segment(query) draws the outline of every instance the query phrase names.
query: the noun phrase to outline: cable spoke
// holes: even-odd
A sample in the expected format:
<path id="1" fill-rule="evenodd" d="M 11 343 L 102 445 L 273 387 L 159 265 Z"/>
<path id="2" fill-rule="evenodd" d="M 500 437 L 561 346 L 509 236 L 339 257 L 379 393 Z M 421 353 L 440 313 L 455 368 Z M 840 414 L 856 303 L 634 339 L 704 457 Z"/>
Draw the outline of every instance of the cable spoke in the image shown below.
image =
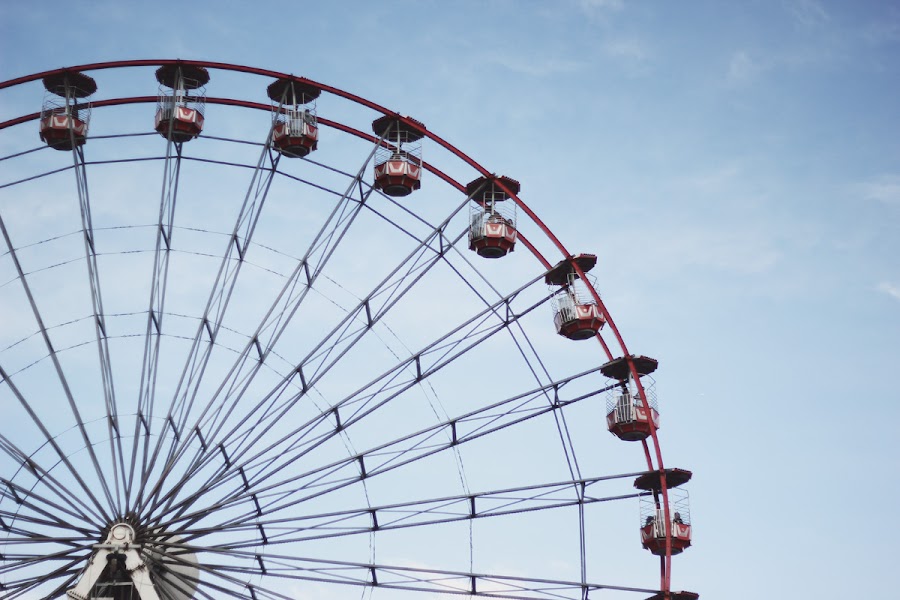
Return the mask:
<path id="1" fill-rule="evenodd" d="M 411 288 L 440 261 L 441 252 L 432 246 L 442 235 L 440 225 L 434 232 L 364 299 L 348 312 L 339 324 L 334 327 L 274 389 L 249 410 L 244 421 L 216 441 L 223 445 L 233 438 L 239 440 L 234 452 L 237 457 L 260 442 L 260 436 L 249 438 L 250 434 L 257 430 L 265 431 L 269 425 L 283 418 L 292 407 L 341 360 L 346 353 L 365 336 Z M 299 381 L 300 391 L 279 404 L 282 396 Z M 336 406 L 330 412 L 340 421 Z M 246 424 L 249 428 L 241 429 Z"/>
<path id="2" fill-rule="evenodd" d="M 2 216 L 0 216 L 0 231 L 6 243 L 9 254 L 13 261 L 20 281 L 27 298 L 59 380 L 89 455 L 110 508 L 115 508 L 115 503 L 88 435 L 82 418 L 54 347 L 27 280 Z M 5 381 L 49 442 L 51 437 L 48 431 L 40 421 L 32 408 L 9 378 L 5 370 L 0 367 L 0 381 Z M 63 455 L 61 449 L 53 442 L 54 447 L 67 464 L 73 474 L 94 502 L 101 514 L 108 515 L 107 509 L 96 498 L 68 460 Z"/>
<path id="3" fill-rule="evenodd" d="M 170 462 L 178 439 L 184 431 L 185 425 L 220 330 L 235 286 L 253 237 L 257 223 L 277 169 L 281 154 L 271 152 L 272 131 L 271 127 L 266 142 L 263 146 L 258 162 L 230 237 L 202 316 L 169 408 L 166 419 L 171 423 L 178 423 L 173 426 L 175 434 L 166 464 Z M 165 438 L 160 436 L 150 462 L 151 466 L 156 463 Z M 139 504 L 150 473 L 142 473 L 141 489 L 137 495 Z"/>
<path id="4" fill-rule="evenodd" d="M 452 247 L 458 239 L 445 243 L 443 232 L 449 222 L 468 202 L 468 197 L 425 239 L 380 283 L 318 343 L 288 377 L 284 378 L 274 391 L 264 396 L 260 402 L 245 411 L 242 420 L 218 442 L 219 447 L 233 436 L 245 439 L 237 451 L 239 455 L 259 441 L 259 436 L 251 439 L 249 435 L 256 430 L 265 431 L 268 424 L 282 418 L 297 401 L 342 358 L 344 354 L 366 334 L 442 257 L 447 248 Z M 302 384 L 301 394 L 292 397 L 285 406 L 275 406 L 281 395 L 298 376 Z M 201 437 L 202 452 L 192 461 L 192 467 L 186 471 L 182 482 L 193 476 L 201 460 L 209 457 L 209 443 Z M 366 315 L 367 325 L 354 329 L 350 329 L 360 318 L 362 314 Z M 313 379 L 308 384 L 304 376 L 305 367 L 313 371 Z M 240 430 L 243 424 L 249 424 L 249 430 Z M 181 484 L 176 484 L 172 489 L 177 490 Z M 330 355 L 337 350 L 335 357 Z M 330 356 L 332 361 L 325 362 Z M 200 437 L 199 430 L 195 433 Z"/>
<path id="5" fill-rule="evenodd" d="M 4 435 L 0 435 L 0 449 L 16 463 L 21 465 L 19 472 L 23 469 L 49 490 L 63 502 L 65 506 L 54 503 L 36 493 L 33 489 L 28 489 L 7 479 L 0 480 L 4 483 L 7 489 L 0 492 L 1 496 L 11 498 L 16 504 L 27 506 L 47 516 L 51 515 L 45 510 L 32 505 L 28 500 L 34 499 L 75 519 L 90 523 L 91 519 L 88 513 L 92 513 L 97 518 L 97 513 L 93 513 L 91 507 L 85 503 L 64 484 L 60 482 L 39 464 L 18 447 Z M 11 477 L 16 478 L 18 472 Z"/>
<path id="6" fill-rule="evenodd" d="M 466 595 L 517 600 L 581 600 L 587 593 L 605 590 L 654 594 L 658 590 L 604 584 L 481 573 L 344 561 L 339 561 L 272 553 L 261 553 L 215 547 L 203 549 L 205 556 L 219 555 L 233 559 L 244 559 L 246 566 L 236 565 L 230 562 L 213 563 L 208 560 L 201 562 L 203 570 L 225 581 L 246 586 L 246 575 L 262 575 L 263 580 L 307 581 L 422 592 Z M 174 543 L 164 543 L 167 548 L 192 550 L 192 546 Z"/>
<path id="7" fill-rule="evenodd" d="M 122 493 L 119 474 L 120 468 L 124 471 L 124 458 L 121 441 L 115 391 L 101 288 L 87 176 L 83 146 L 75 143 L 74 130 L 70 127 L 73 159 L 81 218 L 95 329 L 105 404 L 111 456 L 111 463 L 116 494 L 116 511 L 122 513 Z"/>
<path id="8" fill-rule="evenodd" d="M 305 514 L 278 518 L 270 510 L 252 520 L 238 519 L 193 528 L 179 529 L 179 535 L 185 543 L 203 537 L 204 544 L 237 549 L 253 548 L 259 545 L 260 525 L 268 545 L 282 544 L 415 527 L 422 527 L 454 522 L 548 510 L 595 503 L 636 498 L 648 492 L 641 492 L 613 495 L 596 495 L 593 489 L 598 483 L 616 479 L 633 478 L 642 473 L 630 473 L 572 481 L 526 486 L 486 492 L 482 492 L 318 514 Z M 233 535 L 240 532 L 251 533 L 250 538 L 243 541 L 235 541 Z M 226 535 L 225 539 L 218 541 L 218 535 Z"/>
<path id="9" fill-rule="evenodd" d="M 0 529 L 9 534 L 16 534 L 31 537 L 40 535 L 13 525 L 17 523 L 25 523 L 38 526 L 44 530 L 51 528 L 65 529 L 69 532 L 74 531 L 81 533 L 83 537 L 66 539 L 81 539 L 86 540 L 93 539 L 94 532 L 85 528 L 79 528 L 57 519 L 53 513 L 41 512 L 44 518 L 40 518 L 27 514 L 12 512 L 5 510 L 0 510 Z M 23 502 L 22 507 L 39 512 L 34 506 Z M 4 544 L 13 538 L 8 537 L 4 539 Z"/>
<path id="10" fill-rule="evenodd" d="M 132 494 L 138 455 L 143 454 L 141 473 L 145 473 L 148 467 L 150 441 L 161 337 L 165 312 L 165 303 L 174 220 L 181 166 L 182 143 L 173 140 L 172 131 L 175 119 L 171 119 L 166 149 L 153 267 L 151 274 L 149 305 L 145 333 L 141 376 L 138 394 L 138 414 L 135 420 L 135 427 L 130 468 L 125 488 L 127 504 L 132 507 Z"/>
<path id="11" fill-rule="evenodd" d="M 207 482 L 198 492 L 174 506 L 191 506 L 200 497 L 230 481 L 246 481 L 245 485 L 227 493 L 215 502 L 208 502 L 206 508 L 168 519 L 167 527 L 202 519 L 208 512 L 250 502 L 250 510 L 236 518 L 236 522 L 257 519 L 263 514 L 273 514 L 312 499 L 483 437 L 539 416 L 605 393 L 608 387 L 569 398 L 560 397 L 560 393 L 568 384 L 600 371 L 598 367 L 486 406 L 362 452 L 298 474 L 287 474 L 272 483 L 268 481 L 279 476 L 293 463 L 322 441 L 324 435 L 305 440 L 303 436 L 286 436 L 285 441 L 293 440 L 287 448 L 276 446 L 260 451 L 257 456 L 239 465 L 234 465 L 214 484 Z M 547 405 L 543 394 L 548 390 L 553 390 L 554 403 Z M 327 421 L 318 421 L 330 427 L 326 436 L 334 435 L 335 425 Z"/>
<path id="12" fill-rule="evenodd" d="M 9 388 L 44 436 L 46 441 L 53 449 L 87 496 L 94 503 L 94 508 L 86 507 L 89 512 L 101 520 L 107 520 L 107 512 L 82 477 L 80 472 L 72 463 L 36 413 L 31 405 L 24 397 L 17 387 L 9 377 L 4 369 L 0 365 L 0 382 L 5 383 Z M 75 413 L 79 428 L 91 453 L 101 482 L 103 478 L 93 452 L 81 419 L 72 399 L 70 405 Z M 43 333 L 46 339 L 46 329 L 41 325 Z M 0 218 L 0 225 L 2 225 L 2 218 Z M 54 361 L 57 366 L 59 361 Z"/>
<path id="13" fill-rule="evenodd" d="M 25 514 L 0 511 L 0 515 L 3 515 L 10 519 L 10 523 L 17 521 L 23 521 L 57 527 L 69 530 L 75 530 L 87 533 L 89 530 L 82 527 L 77 527 L 70 521 L 65 521 L 60 517 L 68 515 L 76 520 L 80 520 L 90 524 L 88 517 L 73 507 L 71 500 L 64 495 L 53 490 L 61 499 L 69 501 L 67 505 L 62 505 L 45 498 L 8 480 L 2 480 L 7 489 L 0 493 L 0 497 L 9 498 L 21 508 L 25 508 L 45 517 L 48 521 L 35 518 Z M 4 521 L 0 523 L 0 528 L 10 532 L 10 525 Z"/>
<path id="14" fill-rule="evenodd" d="M 213 411 L 205 410 L 198 419 L 198 427 L 211 430 L 206 437 L 213 439 L 234 411 L 255 375 L 288 325 L 332 254 L 372 192 L 370 188 L 362 194 L 361 181 L 357 178 L 334 211 L 333 216 L 343 212 L 352 204 L 350 213 L 340 214 L 327 234 L 320 240 L 331 220 L 326 225 L 292 275 L 254 335 L 241 357 L 241 363 L 234 368 L 217 392 L 228 389 Z M 359 186 L 362 195 L 358 202 L 350 202 L 351 188 Z M 248 368 L 246 364 L 254 344 L 258 353 L 257 361 Z M 314 262 L 313 253 L 322 253 L 318 263 Z M 268 330 L 265 344 L 261 343 L 260 336 Z M 300 282 L 301 274 L 305 279 L 305 283 Z M 213 403 L 207 408 L 212 409 Z"/>
<path id="15" fill-rule="evenodd" d="M 18 598 L 38 587 L 62 578 L 60 585 L 53 591 L 43 597 L 46 598 L 55 598 L 73 583 L 81 570 L 79 566 L 85 562 L 86 557 L 82 554 L 49 572 L 43 571 L 36 575 L 10 581 L 8 580 L 0 585 L 0 591 L 5 591 L 4 600 Z M 33 564 L 42 563 L 47 557 L 37 556 L 26 563 L 21 563 L 17 568 L 27 568 Z M 67 557 L 61 554 L 57 557 L 51 555 L 51 559 L 65 560 Z"/>
<path id="16" fill-rule="evenodd" d="M 195 420 L 194 430 L 208 429 L 206 438 L 211 439 L 233 413 L 256 374 L 263 365 L 337 247 L 344 237 L 372 192 L 372 188 L 364 190 L 361 183 L 366 168 L 374 155 L 376 146 L 372 150 L 321 228 L 303 257 L 298 263 L 234 364 Z M 188 439 L 184 439 L 180 443 L 176 452 L 171 455 L 163 471 L 164 476 L 169 473 L 178 459 L 186 451 Z M 161 477 L 153 491 L 153 495 L 158 494 L 165 477 Z M 353 190 L 358 190 L 360 197 L 358 201 L 352 201 Z"/>

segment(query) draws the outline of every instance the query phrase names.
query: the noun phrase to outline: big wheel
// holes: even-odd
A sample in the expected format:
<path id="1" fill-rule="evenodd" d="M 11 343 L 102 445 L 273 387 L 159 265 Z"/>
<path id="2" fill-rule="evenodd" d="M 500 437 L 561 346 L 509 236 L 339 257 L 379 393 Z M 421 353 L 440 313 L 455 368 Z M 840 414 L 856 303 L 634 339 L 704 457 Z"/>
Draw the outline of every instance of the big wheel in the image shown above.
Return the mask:
<path id="1" fill-rule="evenodd" d="M 520 181 L 492 173 L 420 122 L 339 89 L 300 77 L 237 65 L 169 60 L 93 64 L 30 75 L 0 84 L 4 100 L 0 194 L 0 555 L 0 589 L 4 598 L 142 599 L 233 598 L 423 598 L 440 593 L 522 599 L 695 598 L 693 593 L 672 591 L 672 558 L 690 545 L 692 527 L 682 487 L 691 472 L 664 466 L 657 432 L 661 414 L 652 384 L 657 360 L 629 351 L 590 277 L 596 256 L 570 252 L 520 198 Z"/>

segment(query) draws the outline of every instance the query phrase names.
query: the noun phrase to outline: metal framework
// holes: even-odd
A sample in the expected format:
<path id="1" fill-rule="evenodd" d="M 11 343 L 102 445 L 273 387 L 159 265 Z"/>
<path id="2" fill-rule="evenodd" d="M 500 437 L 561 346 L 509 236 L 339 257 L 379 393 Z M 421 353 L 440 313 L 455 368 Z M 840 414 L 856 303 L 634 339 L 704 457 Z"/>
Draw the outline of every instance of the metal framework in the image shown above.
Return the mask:
<path id="1" fill-rule="evenodd" d="M 411 598 L 436 593 L 519 599 L 696 598 L 696 594 L 672 591 L 671 538 L 659 554 L 659 579 L 618 580 L 616 563 L 633 546 L 636 566 L 654 559 L 640 550 L 639 530 L 620 540 L 595 535 L 604 515 L 637 514 L 639 498 L 650 503 L 662 522 L 672 521 L 666 472 L 655 424 L 649 438 L 631 446 L 605 437 L 605 396 L 621 384 L 604 377 L 597 366 L 580 367 L 590 348 L 555 337 L 543 277 L 555 261 L 544 253 L 571 254 L 509 185 L 420 123 L 348 92 L 304 78 L 246 66 L 190 61 L 119 61 L 35 74 L 0 83 L 0 93 L 23 89 L 49 75 L 91 71 L 108 77 L 115 69 L 180 68 L 232 72 L 252 77 L 262 97 L 267 81 L 295 82 L 323 94 L 317 122 L 323 129 L 316 152 L 284 155 L 273 148 L 273 118 L 252 142 L 216 136 L 216 106 L 235 115 L 271 114 L 272 104 L 241 97 L 206 97 L 206 130 L 193 142 L 172 133 L 152 143 L 132 123 L 102 131 L 103 107 L 146 108 L 149 130 L 156 95 L 95 100 L 92 132 L 83 146 L 71 138 L 71 165 L 54 161 L 60 154 L 24 147 L 0 159 L 8 168 L 0 185 L 0 228 L 6 249 L 0 258 L 0 304 L 23 323 L 0 333 L 0 403 L 13 406 L 0 429 L 0 584 L 3 598 L 288 598 L 325 584 L 348 597 L 385 597 L 380 590 L 408 591 Z M 348 101 L 409 130 L 437 148 L 448 172 L 463 171 L 500 191 L 519 215 L 515 241 L 529 251 L 487 262 L 469 251 L 470 211 L 482 188 L 469 188 L 428 161 L 420 166 L 433 177 L 407 198 L 388 197 L 371 181 L 374 158 L 390 146 L 390 126 L 378 136 L 325 117 L 330 101 Z M 159 191 L 156 224 L 113 218 L 103 182 L 113 169 L 135 168 L 142 176 L 161 164 Z M 197 222 L 195 167 L 243 179 L 238 201 L 204 209 L 235 215 L 227 232 Z M 637 396 L 647 397 L 629 350 L 598 292 L 585 288 L 608 324 L 590 365 L 624 355 Z M 65 209 L 35 232 L 15 202 L 36 190 L 77 199 L 78 222 Z M 16 140 L 40 112 L 0 121 L 0 134 Z M 646 472 L 659 472 L 659 484 L 650 491 L 629 485 Z M 75 190 L 60 193 L 55 185 L 69 168 L 75 172 Z M 624 458 L 643 450 L 643 469 Z M 543 553 L 564 552 L 559 568 Z M 83 241 L 79 256 L 67 244 L 76 236 Z M 570 263 L 580 281 L 588 281 L 576 260 Z M 206 265 L 185 278 L 188 262 Z M 519 561 L 520 572 L 497 571 Z"/>

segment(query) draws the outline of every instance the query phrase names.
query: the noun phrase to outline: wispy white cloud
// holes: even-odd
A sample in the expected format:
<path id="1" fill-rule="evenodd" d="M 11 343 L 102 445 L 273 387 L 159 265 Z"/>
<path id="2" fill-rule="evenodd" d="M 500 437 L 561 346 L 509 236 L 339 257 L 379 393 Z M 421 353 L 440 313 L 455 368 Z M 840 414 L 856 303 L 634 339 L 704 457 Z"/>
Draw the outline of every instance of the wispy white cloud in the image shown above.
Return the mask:
<path id="1" fill-rule="evenodd" d="M 781 255 L 767 236 L 751 229 L 713 230 L 689 227 L 673 233 L 663 244 L 666 249 L 664 262 L 670 262 L 673 268 L 690 268 L 695 267 L 747 274 L 757 274 L 766 272 L 775 266 Z"/>
<path id="2" fill-rule="evenodd" d="M 787 4 L 787 9 L 791 14 L 796 23 L 805 28 L 814 28 L 822 25 L 830 20 L 830 16 L 821 3 L 817 0 L 790 0 Z"/>
<path id="3" fill-rule="evenodd" d="M 642 41 L 635 38 L 620 38 L 610 40 L 604 44 L 603 49 L 606 54 L 611 57 L 624 60 L 633 64 L 646 62 L 651 56 L 651 51 L 647 44 Z"/>
<path id="4" fill-rule="evenodd" d="M 578 4 L 582 10 L 590 14 L 598 12 L 612 12 L 621 11 L 624 7 L 624 0 L 578 0 Z"/>
<path id="5" fill-rule="evenodd" d="M 820 67 L 831 63 L 839 58 L 828 46 L 803 46 L 786 49 L 764 50 L 757 49 L 752 51 L 745 49 L 736 50 L 731 56 L 727 65 L 725 77 L 726 83 L 735 87 L 742 87 L 757 83 L 765 76 L 771 72 L 781 70 L 793 72 L 810 68 Z"/>
<path id="6" fill-rule="evenodd" d="M 528 57 L 515 54 L 495 53 L 487 60 L 516 73 L 533 76 L 542 77 L 575 72 L 585 67 L 584 62 L 558 57 Z"/>
<path id="7" fill-rule="evenodd" d="M 887 18 L 873 22 L 864 29 L 863 34 L 865 41 L 873 45 L 877 45 L 894 44 L 900 42 L 900 13 L 894 13 Z"/>
<path id="8" fill-rule="evenodd" d="M 827 66 L 843 65 L 846 60 L 845 50 L 838 41 L 840 36 L 831 35 L 823 29 L 833 19 L 818 0 L 785 0 L 784 5 L 791 19 L 797 28 L 804 30 L 802 35 L 785 38 L 774 38 L 763 45 L 757 45 L 751 48 L 739 47 L 734 50 L 727 63 L 725 77 L 727 84 L 735 86 L 744 86 L 757 83 L 763 76 L 776 71 L 794 71 Z"/>
<path id="9" fill-rule="evenodd" d="M 743 173 L 743 166 L 737 161 L 730 161 L 728 163 L 702 171 L 693 173 L 684 177 L 681 183 L 694 193 L 726 193 L 734 187 L 736 178 Z"/>
<path id="10" fill-rule="evenodd" d="M 756 58 L 752 57 L 748 51 L 744 50 L 739 50 L 733 54 L 729 62 L 727 72 L 727 82 L 733 85 L 745 85 L 753 82 L 765 69 L 764 65 Z"/>
<path id="11" fill-rule="evenodd" d="M 876 286 L 876 290 L 887 294 L 900 302 L 900 285 L 888 282 L 881 282 Z"/>
<path id="12" fill-rule="evenodd" d="M 900 206 L 900 176 L 891 174 L 881 176 L 866 182 L 861 183 L 855 186 L 858 192 L 866 199 L 876 201 L 889 206 Z"/>
<path id="13" fill-rule="evenodd" d="M 735 223 L 726 226 L 709 224 L 677 222 L 666 220 L 656 223 L 645 223 L 642 243 L 634 247 L 632 234 L 611 234 L 612 245 L 627 246 L 632 242 L 632 251 L 636 258 L 644 264 L 652 264 L 658 276 L 683 276 L 688 272 L 691 278 L 721 274 L 731 274 L 743 276 L 760 276 L 768 274 L 777 268 L 783 257 L 777 235 L 763 226 Z"/>

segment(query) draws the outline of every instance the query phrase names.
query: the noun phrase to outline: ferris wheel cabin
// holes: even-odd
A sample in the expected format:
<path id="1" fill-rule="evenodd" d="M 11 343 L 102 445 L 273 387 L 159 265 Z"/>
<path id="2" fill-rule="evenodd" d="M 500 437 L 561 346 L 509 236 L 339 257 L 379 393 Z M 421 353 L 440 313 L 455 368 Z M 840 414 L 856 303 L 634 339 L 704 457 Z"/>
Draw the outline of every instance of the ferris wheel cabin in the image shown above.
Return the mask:
<path id="1" fill-rule="evenodd" d="M 562 291 L 553 296 L 554 320 L 558 334 L 572 340 L 584 340 L 593 338 L 605 324 L 606 320 L 599 308 L 586 282 L 582 281 L 572 265 L 576 263 L 585 274 L 596 265 L 597 257 L 591 254 L 579 254 L 569 259 L 563 260 L 551 269 L 545 276 L 545 283 L 553 289 Z"/>
<path id="2" fill-rule="evenodd" d="M 403 120 L 393 115 L 386 115 L 373 122 L 372 127 L 374 133 L 382 139 L 384 144 L 377 147 L 374 166 L 375 188 L 383 191 L 386 195 L 394 197 L 405 197 L 420 188 L 422 172 L 421 140 L 424 136 L 425 125 L 408 117 Z"/>
<path id="3" fill-rule="evenodd" d="M 659 415 L 654 381 L 649 375 L 655 371 L 658 365 L 658 360 L 644 356 L 632 355 L 628 357 L 620 357 L 603 365 L 600 370 L 606 377 L 620 381 L 619 385 L 610 389 L 607 396 L 607 429 L 622 441 L 640 441 L 649 437 L 654 429 L 659 429 Z M 634 384 L 629 360 L 642 383 L 643 397 Z"/>
<path id="4" fill-rule="evenodd" d="M 83 145 L 86 141 L 90 115 L 90 104 L 85 100 L 97 91 L 97 86 L 93 78 L 76 71 L 67 71 L 57 74 L 49 75 L 43 79 L 46 94 L 41 113 L 39 133 L 40 139 L 52 148 L 63 151 Z"/>
<path id="5" fill-rule="evenodd" d="M 634 483 L 635 488 L 651 493 L 642 497 L 640 510 L 641 518 L 640 532 L 642 547 L 657 556 L 665 556 L 666 546 L 670 545 L 672 555 L 679 554 L 691 546 L 692 531 L 690 513 L 689 495 L 687 491 L 678 487 L 690 480 L 692 472 L 681 469 L 664 469 L 669 506 L 669 510 L 665 510 L 661 503 L 662 483 L 662 472 L 652 471 L 639 476 Z"/>
<path id="6" fill-rule="evenodd" d="M 156 78 L 160 85 L 154 128 L 160 135 L 177 143 L 189 141 L 199 136 L 204 126 L 205 96 L 205 86 L 211 78 L 204 67 L 176 64 L 162 66 L 156 72 Z"/>
<path id="7" fill-rule="evenodd" d="M 273 121 L 272 146 L 285 157 L 304 157 L 316 149 L 319 135 L 315 103 L 321 92 L 318 88 L 310 84 L 291 79 L 279 79 L 267 87 L 267 94 L 273 102 Z"/>
<path id="8" fill-rule="evenodd" d="M 500 258 L 513 251 L 517 237 L 515 218 L 515 204 L 504 202 L 511 197 L 503 188 L 507 189 L 513 194 L 519 194 L 520 182 L 505 176 L 492 176 L 475 179 L 466 186 L 467 195 L 476 203 L 471 207 L 469 237 L 469 248 L 484 258 Z"/>

